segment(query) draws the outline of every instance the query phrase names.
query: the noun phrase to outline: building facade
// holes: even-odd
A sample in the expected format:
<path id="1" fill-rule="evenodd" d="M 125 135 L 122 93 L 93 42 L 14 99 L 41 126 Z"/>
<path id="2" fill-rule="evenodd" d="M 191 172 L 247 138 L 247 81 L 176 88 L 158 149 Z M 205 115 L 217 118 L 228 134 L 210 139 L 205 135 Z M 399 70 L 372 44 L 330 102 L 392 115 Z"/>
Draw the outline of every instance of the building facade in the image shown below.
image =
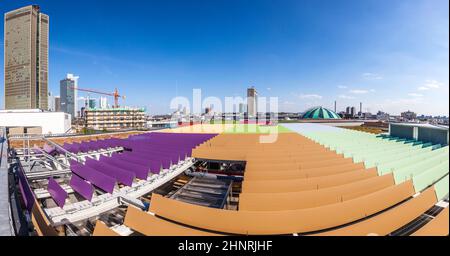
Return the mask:
<path id="1" fill-rule="evenodd" d="M 105 109 L 109 106 L 106 105 L 108 105 L 107 98 L 105 97 L 100 97 L 99 101 L 99 105 L 100 109 Z"/>
<path id="2" fill-rule="evenodd" d="M 399 123 L 389 123 L 389 134 L 394 137 L 404 138 L 404 139 L 420 141 L 424 143 L 440 144 L 441 146 L 445 146 L 449 145 L 449 130 L 448 126 L 433 125 L 427 124 L 400 123 Z"/>
<path id="3" fill-rule="evenodd" d="M 56 96 L 54 97 L 55 103 L 55 112 L 61 112 L 61 103 L 60 96 Z"/>
<path id="4" fill-rule="evenodd" d="M 60 112 L 50 112 L 37 109 L 28 109 L 24 110 L 0 110 L 0 125 L 8 128 L 11 134 L 62 134 L 71 132 L 71 119 L 69 114 Z"/>
<path id="5" fill-rule="evenodd" d="M 87 108 L 84 112 L 85 124 L 86 128 L 97 130 L 104 130 L 111 131 L 129 129 L 140 129 L 145 128 L 146 123 L 145 114 L 145 110 L 141 108 L 121 108 L 99 109 L 95 109 Z"/>
<path id="6" fill-rule="evenodd" d="M 354 107 L 352 107 L 350 113 L 350 114 L 352 117 L 356 116 L 356 108 Z"/>
<path id="7" fill-rule="evenodd" d="M 244 113 L 246 112 L 246 105 L 244 103 L 240 103 L 239 106 L 239 113 L 243 114 Z"/>
<path id="8" fill-rule="evenodd" d="M 253 87 L 247 89 L 247 112 L 249 116 L 255 116 L 257 115 L 258 107 L 258 94 L 255 88 Z"/>
<path id="9" fill-rule="evenodd" d="M 5 13 L 4 21 L 5 33 L 4 42 L 4 79 L 5 83 L 4 94 L 5 109 L 48 109 L 48 59 L 49 37 L 49 19 L 48 15 L 41 13 L 38 5 L 31 5 Z"/>
<path id="10" fill-rule="evenodd" d="M 349 117 L 355 117 L 356 115 L 356 109 L 357 108 L 353 107 L 348 106 L 346 109 L 346 116 Z"/>
<path id="11" fill-rule="evenodd" d="M 95 109 L 96 107 L 96 100 L 94 99 L 88 99 L 88 107 L 91 109 Z"/>
<path id="12" fill-rule="evenodd" d="M 60 103 L 61 111 L 70 114 L 74 119 L 76 116 L 75 102 L 76 100 L 75 95 L 75 91 L 74 87 L 75 83 L 76 82 L 71 79 L 67 78 L 65 79 L 60 81 Z"/>
<path id="13" fill-rule="evenodd" d="M 53 112 L 55 112 L 55 97 L 50 91 L 48 94 L 48 111 Z"/>
<path id="14" fill-rule="evenodd" d="M 407 111 L 402 113 L 401 112 L 401 116 L 403 119 L 410 120 L 415 120 L 417 118 L 417 114 L 411 111 Z"/>
<path id="15" fill-rule="evenodd" d="M 77 87 L 78 89 L 78 84 L 79 76 L 75 76 L 75 75 L 68 73 L 70 74 L 67 74 L 66 78 L 72 80 L 74 83 L 73 87 L 75 88 L 73 93 L 74 95 L 74 113 L 77 115 L 73 116 L 71 117 L 74 118 L 78 117 L 77 113 L 79 109 L 78 103 L 77 98 L 78 100 L 78 92 Z"/>

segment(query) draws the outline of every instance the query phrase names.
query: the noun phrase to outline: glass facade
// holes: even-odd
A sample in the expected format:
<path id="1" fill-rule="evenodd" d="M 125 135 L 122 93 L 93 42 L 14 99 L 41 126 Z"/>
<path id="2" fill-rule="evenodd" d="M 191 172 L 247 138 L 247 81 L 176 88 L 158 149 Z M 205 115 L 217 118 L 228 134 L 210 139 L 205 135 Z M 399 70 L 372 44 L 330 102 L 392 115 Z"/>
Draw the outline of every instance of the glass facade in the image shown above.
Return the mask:
<path id="1" fill-rule="evenodd" d="M 70 79 L 65 79 L 60 81 L 60 99 L 61 111 L 72 115 L 72 120 L 75 116 L 75 91 L 73 87 L 75 86 L 75 81 L 74 81 Z"/>

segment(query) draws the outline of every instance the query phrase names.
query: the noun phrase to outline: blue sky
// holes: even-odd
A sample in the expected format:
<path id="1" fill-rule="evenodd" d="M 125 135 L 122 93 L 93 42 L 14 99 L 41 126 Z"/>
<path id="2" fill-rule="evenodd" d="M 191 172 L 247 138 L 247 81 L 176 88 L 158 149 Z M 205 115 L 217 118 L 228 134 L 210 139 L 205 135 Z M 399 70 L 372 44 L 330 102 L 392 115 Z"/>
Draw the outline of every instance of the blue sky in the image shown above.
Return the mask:
<path id="1" fill-rule="evenodd" d="M 111 91 L 116 87 L 127 96 L 126 105 L 147 107 L 149 113 L 168 113 L 170 100 L 176 96 L 191 97 L 193 88 L 200 88 L 204 97 L 244 96 L 249 85 L 255 86 L 261 95 L 279 97 L 280 110 L 300 112 L 313 105 L 332 107 L 334 100 L 338 100 L 338 111 L 348 106 L 358 106 L 361 100 L 365 110 L 373 112 L 381 110 L 396 114 L 410 109 L 420 114 L 449 115 L 449 0 L 328 0 L 292 1 L 240 0 L 188 1 L 108 0 L 46 1 L 0 0 L 0 13 L 30 4 L 39 4 L 43 12 L 50 16 L 50 89 L 54 94 L 59 95 L 59 81 L 69 72 L 80 76 L 80 87 Z M 3 105 L 3 79 L 0 80 L 0 106 Z M 3 38 L 0 39 L 0 55 L 3 55 Z M 1 58 L 0 74 L 3 78 L 3 59 Z M 0 38 L 3 34 L 3 24 L 0 28 Z"/>

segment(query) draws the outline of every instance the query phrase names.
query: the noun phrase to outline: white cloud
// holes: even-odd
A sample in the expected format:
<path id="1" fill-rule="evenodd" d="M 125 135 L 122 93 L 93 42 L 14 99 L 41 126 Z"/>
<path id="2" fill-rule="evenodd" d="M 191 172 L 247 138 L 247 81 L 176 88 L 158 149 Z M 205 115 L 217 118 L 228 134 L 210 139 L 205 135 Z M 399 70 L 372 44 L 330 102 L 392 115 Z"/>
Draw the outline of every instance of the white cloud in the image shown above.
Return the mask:
<path id="1" fill-rule="evenodd" d="M 370 92 L 368 90 L 354 89 L 349 91 L 351 94 L 366 94 Z"/>
<path id="2" fill-rule="evenodd" d="M 338 87 L 337 85 L 338 89 L 347 89 L 348 87 L 344 85 L 338 85 Z"/>
<path id="3" fill-rule="evenodd" d="M 426 80 L 423 86 L 418 87 L 419 92 L 420 91 L 424 91 L 432 89 L 438 89 L 444 84 L 435 80 Z"/>
<path id="4" fill-rule="evenodd" d="M 323 97 L 321 95 L 313 94 L 300 94 L 298 97 L 301 99 L 322 99 Z"/>
<path id="5" fill-rule="evenodd" d="M 344 99 L 355 99 L 355 97 L 342 94 L 338 96 L 339 98 Z"/>
<path id="6" fill-rule="evenodd" d="M 423 97 L 423 95 L 418 93 L 409 93 L 408 96 L 415 97 Z"/>
<path id="7" fill-rule="evenodd" d="M 430 88 L 423 86 L 422 86 L 417 89 L 420 91 L 425 91 L 430 89 Z"/>
<path id="8" fill-rule="evenodd" d="M 269 87 L 265 89 L 268 91 L 271 91 L 271 88 Z"/>
<path id="9" fill-rule="evenodd" d="M 443 84 L 435 80 L 427 80 L 424 86 L 429 88 L 436 89 L 440 88 L 442 85 Z"/>
<path id="10" fill-rule="evenodd" d="M 380 75 L 375 73 L 363 73 L 362 76 L 364 79 L 369 80 L 380 80 L 384 78 Z"/>

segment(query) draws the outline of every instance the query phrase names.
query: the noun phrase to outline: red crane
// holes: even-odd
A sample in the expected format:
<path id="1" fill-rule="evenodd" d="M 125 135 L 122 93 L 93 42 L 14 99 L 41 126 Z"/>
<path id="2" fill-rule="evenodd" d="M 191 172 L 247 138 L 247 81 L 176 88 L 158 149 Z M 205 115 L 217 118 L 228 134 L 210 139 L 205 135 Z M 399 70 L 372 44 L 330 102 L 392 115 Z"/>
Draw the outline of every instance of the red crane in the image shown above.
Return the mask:
<path id="1" fill-rule="evenodd" d="M 125 99 L 125 96 L 119 94 L 117 87 L 113 93 L 109 93 L 97 91 L 96 90 L 88 89 L 78 88 L 71 86 L 70 88 L 75 90 L 87 92 L 93 93 L 110 96 L 114 97 L 114 108 L 118 108 L 119 106 L 119 98 Z"/>

